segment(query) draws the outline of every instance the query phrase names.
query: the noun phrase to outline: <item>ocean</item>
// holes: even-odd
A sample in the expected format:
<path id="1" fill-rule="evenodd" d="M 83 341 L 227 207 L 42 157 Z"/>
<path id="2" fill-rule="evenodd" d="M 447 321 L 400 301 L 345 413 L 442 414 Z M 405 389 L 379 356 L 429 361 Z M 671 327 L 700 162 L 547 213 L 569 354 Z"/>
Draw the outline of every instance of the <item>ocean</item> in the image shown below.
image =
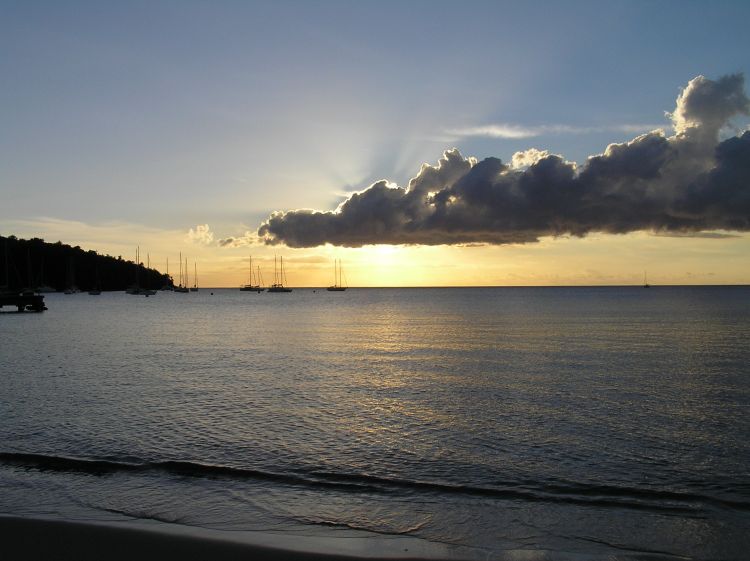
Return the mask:
<path id="1" fill-rule="evenodd" d="M 345 292 L 304 289 L 281 295 L 209 288 L 190 294 L 161 293 L 147 298 L 117 293 L 46 296 L 48 312 L 0 315 L 0 514 L 82 521 L 146 520 L 231 532 L 262 532 L 285 536 L 407 536 L 441 545 L 458 558 L 546 558 L 746 560 L 750 549 L 750 287 L 556 287 L 520 288 L 349 289 Z"/>

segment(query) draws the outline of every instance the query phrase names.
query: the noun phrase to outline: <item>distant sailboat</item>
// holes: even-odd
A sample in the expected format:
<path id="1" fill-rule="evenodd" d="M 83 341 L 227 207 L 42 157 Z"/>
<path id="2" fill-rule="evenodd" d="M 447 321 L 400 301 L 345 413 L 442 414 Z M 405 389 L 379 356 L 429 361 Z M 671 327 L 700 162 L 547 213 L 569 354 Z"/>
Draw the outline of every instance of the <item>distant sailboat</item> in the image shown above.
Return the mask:
<path id="1" fill-rule="evenodd" d="M 126 289 L 126 293 L 132 295 L 140 295 L 140 287 L 139 278 L 140 280 L 139 271 L 140 267 L 139 254 L 139 245 L 136 249 L 135 260 L 135 281 L 133 285 Z"/>
<path id="2" fill-rule="evenodd" d="M 79 293 L 80 291 L 75 284 L 74 279 L 74 273 L 73 258 L 70 256 L 68 266 L 68 283 L 66 288 L 64 292 L 67 295 Z"/>
<path id="3" fill-rule="evenodd" d="M 150 283 L 149 278 L 151 269 L 150 266 L 150 254 L 147 253 L 147 270 L 148 274 L 145 283 L 146 287 L 142 289 L 141 294 L 147 296 L 155 295 L 158 292 L 155 290 L 150 288 Z"/>
<path id="4" fill-rule="evenodd" d="M 169 283 L 162 286 L 161 291 L 173 291 L 174 287 L 172 282 L 169 282 Z M 167 256 L 166 263 L 166 275 L 168 279 L 169 277 L 169 261 Z"/>
<path id="5" fill-rule="evenodd" d="M 21 295 L 34 295 L 36 292 L 34 285 L 33 273 L 32 269 L 30 251 L 31 250 L 27 249 L 27 287 L 21 290 Z"/>
<path id="6" fill-rule="evenodd" d="M 338 259 L 338 275 L 337 272 L 337 264 L 335 259 L 334 261 L 334 285 L 327 287 L 327 291 L 345 291 L 347 287 L 341 282 L 342 272 L 341 263 Z"/>
<path id="7" fill-rule="evenodd" d="M 181 293 L 188 293 L 189 289 L 185 286 L 183 286 L 183 278 L 182 257 L 180 252 L 180 264 L 179 283 L 177 287 L 174 287 L 174 292 Z"/>
<path id="8" fill-rule="evenodd" d="M 650 288 L 650 285 L 647 280 L 647 276 L 645 270 L 644 272 L 644 279 L 643 288 Z"/>
<path id="9" fill-rule="evenodd" d="M 44 259 L 42 256 L 40 267 L 40 281 L 41 285 L 36 288 L 36 293 L 52 293 L 56 292 L 56 289 L 48 285 L 44 284 Z"/>
<path id="10" fill-rule="evenodd" d="M 240 287 L 240 291 L 250 291 L 259 293 L 265 290 L 262 286 L 262 279 L 260 273 L 260 269 L 261 268 L 257 267 L 257 273 L 254 280 L 253 275 L 252 262 L 252 258 L 250 255 L 249 262 L 249 272 L 250 270 L 249 284 L 244 285 Z"/>
<path id="11" fill-rule="evenodd" d="M 274 261 L 274 283 L 268 288 L 268 292 L 278 293 L 282 293 L 292 292 L 292 289 L 285 286 L 286 280 L 283 264 L 283 257 L 280 258 L 280 269 L 281 270 L 277 271 L 277 261 L 275 256 Z"/>
<path id="12" fill-rule="evenodd" d="M 145 296 L 147 297 L 156 294 L 156 291 L 141 287 L 140 280 L 140 272 L 141 266 L 139 245 L 136 250 L 135 275 L 135 283 L 125 291 L 127 294 Z M 147 253 L 147 268 L 150 268 L 150 258 Z"/>
<path id="13" fill-rule="evenodd" d="M 95 283 L 94 287 L 90 290 L 88 292 L 89 295 L 101 295 L 101 285 L 98 264 L 95 270 Z"/>
<path id="14" fill-rule="evenodd" d="M 194 263 L 194 286 L 190 288 L 191 293 L 192 292 L 196 292 L 199 290 L 198 286 L 197 267 L 197 263 Z"/>

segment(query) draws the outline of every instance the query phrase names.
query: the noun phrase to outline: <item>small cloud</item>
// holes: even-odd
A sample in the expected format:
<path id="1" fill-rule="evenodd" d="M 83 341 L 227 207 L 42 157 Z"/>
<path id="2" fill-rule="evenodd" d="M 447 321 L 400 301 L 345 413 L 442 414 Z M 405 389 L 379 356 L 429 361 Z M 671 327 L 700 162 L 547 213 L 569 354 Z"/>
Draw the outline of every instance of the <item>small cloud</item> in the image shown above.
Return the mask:
<path id="1" fill-rule="evenodd" d="M 654 232 L 653 235 L 661 237 L 686 238 L 722 239 L 733 238 L 738 238 L 742 236 L 736 234 L 720 232 L 689 232 L 691 231 L 681 232 L 678 231 L 674 232 L 664 231 L 666 232 Z"/>
<path id="2" fill-rule="evenodd" d="M 511 168 L 520 169 L 528 167 L 550 155 L 547 150 L 540 150 L 535 148 L 531 148 L 526 150 L 517 152 L 513 154 L 511 162 Z"/>
<path id="3" fill-rule="evenodd" d="M 214 241 L 214 234 L 211 232 L 208 224 L 199 224 L 193 229 L 189 229 L 187 236 L 187 238 L 190 242 L 201 245 L 211 245 Z"/>
<path id="4" fill-rule="evenodd" d="M 636 134 L 664 128 L 664 124 L 621 124 L 591 127 L 556 124 L 533 126 L 527 126 L 515 124 L 489 124 L 476 126 L 452 129 L 444 131 L 448 134 L 458 137 L 482 137 L 516 139 L 536 137 L 544 135 L 571 135 L 607 132 L 619 132 L 631 134 Z"/>
<path id="5" fill-rule="evenodd" d="M 539 133 L 537 128 L 532 128 L 509 124 L 490 124 L 484 125 L 447 130 L 448 134 L 460 137 L 479 137 L 502 138 L 518 139 L 538 136 Z"/>
<path id="6" fill-rule="evenodd" d="M 254 231 L 246 231 L 243 236 L 229 237 L 217 240 L 219 247 L 232 248 L 248 246 L 263 245 L 262 241 Z"/>

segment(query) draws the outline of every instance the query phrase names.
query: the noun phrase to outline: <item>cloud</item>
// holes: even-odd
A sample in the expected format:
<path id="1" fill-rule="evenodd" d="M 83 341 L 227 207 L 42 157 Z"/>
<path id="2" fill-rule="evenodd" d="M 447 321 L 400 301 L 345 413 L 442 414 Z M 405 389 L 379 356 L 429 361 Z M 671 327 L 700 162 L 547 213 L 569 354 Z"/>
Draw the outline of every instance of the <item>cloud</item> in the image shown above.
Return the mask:
<path id="1" fill-rule="evenodd" d="M 187 238 L 190 242 L 201 245 L 211 245 L 214 241 L 214 233 L 210 231 L 210 228 L 208 224 L 199 224 L 193 229 L 189 229 L 187 236 Z"/>
<path id="2" fill-rule="evenodd" d="M 454 137 L 483 137 L 517 139 L 536 137 L 544 135 L 583 134 L 606 132 L 618 132 L 636 134 L 663 128 L 663 124 L 627 124 L 593 127 L 585 127 L 557 124 L 534 126 L 527 126 L 512 124 L 490 124 L 484 125 L 451 129 L 446 130 L 445 133 Z"/>
<path id="3" fill-rule="evenodd" d="M 258 245 L 263 245 L 263 241 L 258 237 L 257 232 L 251 231 L 246 231 L 243 235 L 234 237 L 223 238 L 218 240 L 218 245 L 221 247 L 233 248 L 240 247 Z"/>
<path id="4" fill-rule="evenodd" d="M 540 160 L 549 156 L 549 152 L 545 150 L 539 150 L 535 148 L 531 148 L 524 151 L 520 151 L 513 154 L 511 161 L 511 167 L 517 169 L 522 169 L 534 164 Z"/>
<path id="5" fill-rule="evenodd" d="M 668 114 L 674 125 L 677 134 L 687 134 L 700 130 L 709 135 L 715 135 L 735 114 L 747 114 L 750 110 L 750 103 L 744 91 L 744 76 L 740 74 L 736 74 L 723 77 L 715 81 L 699 76 L 691 80 L 677 99 L 677 108 L 672 114 Z"/>
<path id="6" fill-rule="evenodd" d="M 741 235 L 723 232 L 657 232 L 653 234 L 662 237 L 691 238 L 716 239 L 723 239 L 740 238 Z"/>
<path id="7" fill-rule="evenodd" d="M 750 130 L 719 143 L 719 133 L 734 115 L 748 113 L 750 102 L 745 94 L 743 75 L 729 75 L 715 81 L 699 76 L 690 81 L 676 100 L 676 110 L 670 114 L 676 134 L 667 138 L 662 130 L 645 133 L 626 143 L 610 144 L 603 153 L 588 158 L 582 166 L 536 148 L 515 154 L 509 166 L 493 156 L 480 161 L 462 156 L 457 149 L 446 151 L 435 166 L 425 164 L 405 189 L 384 180 L 350 196 L 333 211 L 298 210 L 274 212 L 259 228 L 257 234 L 266 244 L 285 244 L 290 247 L 310 247 L 326 244 L 354 247 L 372 244 L 504 244 L 534 242 L 545 236 L 584 236 L 592 232 L 623 233 L 643 230 L 662 233 L 683 234 L 711 231 L 750 231 Z"/>

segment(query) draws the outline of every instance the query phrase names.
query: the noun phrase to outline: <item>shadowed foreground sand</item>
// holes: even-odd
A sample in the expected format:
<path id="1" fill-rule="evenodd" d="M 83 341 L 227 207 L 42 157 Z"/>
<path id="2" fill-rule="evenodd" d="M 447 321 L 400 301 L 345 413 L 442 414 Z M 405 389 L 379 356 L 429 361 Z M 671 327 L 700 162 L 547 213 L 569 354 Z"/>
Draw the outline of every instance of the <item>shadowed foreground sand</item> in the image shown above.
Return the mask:
<path id="1" fill-rule="evenodd" d="M 235 560 L 276 561 L 361 560 L 456 559 L 449 551 L 439 545 L 415 539 L 385 538 L 295 538 L 293 543 L 286 543 L 287 538 L 277 535 L 257 534 L 263 544 L 241 538 L 241 533 L 216 531 L 167 525 L 151 528 L 126 525 L 45 520 L 0 516 L 0 545 L 3 561 L 27 560 L 90 561 L 179 561 L 231 561 Z M 322 551 L 335 551 L 340 553 L 330 554 Z"/>

